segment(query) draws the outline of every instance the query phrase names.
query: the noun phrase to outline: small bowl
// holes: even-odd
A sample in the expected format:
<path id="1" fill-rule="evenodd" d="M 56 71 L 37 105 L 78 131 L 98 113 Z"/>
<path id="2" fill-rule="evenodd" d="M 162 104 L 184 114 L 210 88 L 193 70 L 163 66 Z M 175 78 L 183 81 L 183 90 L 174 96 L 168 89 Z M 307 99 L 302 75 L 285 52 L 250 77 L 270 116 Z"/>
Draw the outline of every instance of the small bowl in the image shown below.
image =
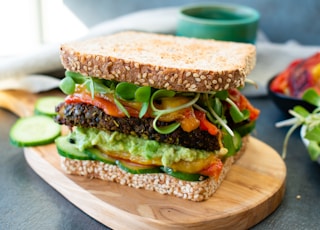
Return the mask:
<path id="1" fill-rule="evenodd" d="M 220 40 L 229 41 L 251 43 L 255 43 L 260 15 L 258 11 L 252 8 L 243 5 L 220 3 L 210 3 L 208 4 L 199 5 L 199 4 L 187 6 L 180 9 L 178 19 L 176 35 L 181 36 Z"/>
<path id="2" fill-rule="evenodd" d="M 291 97 L 280 93 L 273 92 L 270 87 L 272 82 L 276 77 L 275 75 L 274 77 L 269 80 L 267 86 L 267 90 L 268 94 L 271 99 L 280 110 L 286 114 L 289 115 L 288 111 L 294 108 L 294 106 L 300 105 L 301 106 L 302 106 L 310 112 L 312 112 L 316 107 L 313 105 L 298 98 Z"/>

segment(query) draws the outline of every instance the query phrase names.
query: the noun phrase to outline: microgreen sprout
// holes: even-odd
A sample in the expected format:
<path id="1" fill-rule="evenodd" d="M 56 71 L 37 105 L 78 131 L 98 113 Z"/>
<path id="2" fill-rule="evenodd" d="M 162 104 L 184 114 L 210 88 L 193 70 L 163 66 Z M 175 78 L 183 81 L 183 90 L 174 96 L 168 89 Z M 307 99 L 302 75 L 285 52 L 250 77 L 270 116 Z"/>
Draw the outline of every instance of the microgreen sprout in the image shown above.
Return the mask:
<path id="1" fill-rule="evenodd" d="M 153 126 L 156 131 L 162 134 L 167 134 L 172 132 L 177 129 L 180 125 L 180 123 L 179 122 L 175 122 L 167 126 L 157 127 L 157 122 L 161 116 L 186 108 L 187 108 L 195 104 L 198 100 L 200 96 L 200 94 L 199 93 L 195 94 L 193 99 L 186 103 L 182 105 L 176 107 L 165 109 L 158 109 L 155 105 L 155 101 L 160 98 L 167 97 L 172 97 L 176 94 L 174 93 L 176 92 L 162 89 L 161 90 L 157 90 L 151 97 L 150 105 L 153 111 L 154 111 L 154 115 L 156 116 L 153 122 Z"/>
<path id="2" fill-rule="evenodd" d="M 320 97 L 314 89 L 310 88 L 303 93 L 302 99 L 307 102 L 317 107 L 311 112 L 301 106 L 296 106 L 288 112 L 294 117 L 289 119 L 282 121 L 276 123 L 276 127 L 291 126 L 287 132 L 284 140 L 282 152 L 282 157 L 285 158 L 287 153 L 287 148 L 290 137 L 295 130 L 301 126 L 306 126 L 306 133 L 304 137 L 310 141 L 312 141 L 308 148 L 310 155 L 313 154 L 312 160 L 320 157 L 319 145 L 320 141 Z M 317 157 L 314 156 L 315 148 L 317 148 L 318 153 Z M 314 145 L 314 142 L 319 143 L 316 145 Z"/>
<path id="3" fill-rule="evenodd" d="M 249 111 L 245 110 L 241 111 L 233 101 L 229 97 L 229 92 L 226 90 L 215 92 L 198 93 L 192 92 L 176 92 L 171 90 L 161 89 L 155 89 L 148 86 L 138 86 L 132 83 L 124 82 L 119 82 L 104 79 L 94 78 L 70 71 L 66 71 L 65 78 L 60 82 L 60 87 L 63 92 L 70 95 L 76 91 L 78 85 L 83 85 L 93 98 L 97 95 L 102 95 L 110 93 L 114 95 L 114 102 L 118 109 L 124 113 L 128 118 L 130 115 L 123 103 L 124 101 L 136 103 L 140 103 L 139 119 L 143 117 L 148 113 L 154 117 L 153 126 L 156 131 L 162 134 L 168 134 L 180 127 L 180 122 L 176 121 L 166 126 L 159 127 L 157 124 L 161 117 L 189 107 L 193 107 L 204 112 L 209 121 L 216 125 L 220 125 L 229 135 L 233 137 L 234 133 L 228 125 L 225 115 L 226 109 L 225 105 L 229 104 L 228 110 L 233 121 L 236 123 L 246 120 L 249 116 Z M 166 98 L 172 98 L 175 97 L 181 97 L 186 99 L 185 103 L 162 109 L 157 102 L 160 102 Z"/>

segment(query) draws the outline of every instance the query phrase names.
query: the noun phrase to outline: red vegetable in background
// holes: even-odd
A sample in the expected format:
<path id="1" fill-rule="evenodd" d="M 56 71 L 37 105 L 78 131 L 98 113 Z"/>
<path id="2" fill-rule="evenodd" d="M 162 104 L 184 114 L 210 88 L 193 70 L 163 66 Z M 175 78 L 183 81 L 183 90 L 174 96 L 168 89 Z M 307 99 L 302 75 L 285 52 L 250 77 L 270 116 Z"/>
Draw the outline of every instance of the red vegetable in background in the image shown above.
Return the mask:
<path id="1" fill-rule="evenodd" d="M 277 75 L 271 84 L 271 91 L 275 92 L 298 98 L 301 98 L 303 92 L 309 88 L 314 88 L 320 96 L 320 52 L 319 52 L 308 58 L 304 59 L 299 59 L 292 62 L 284 71 Z"/>

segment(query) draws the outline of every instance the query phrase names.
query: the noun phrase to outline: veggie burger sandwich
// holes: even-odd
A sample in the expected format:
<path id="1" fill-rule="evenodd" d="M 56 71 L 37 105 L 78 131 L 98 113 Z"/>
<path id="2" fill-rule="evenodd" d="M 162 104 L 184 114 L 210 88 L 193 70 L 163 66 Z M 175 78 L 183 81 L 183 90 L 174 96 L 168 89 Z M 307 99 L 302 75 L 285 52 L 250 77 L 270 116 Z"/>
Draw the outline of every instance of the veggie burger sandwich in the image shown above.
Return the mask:
<path id="1" fill-rule="evenodd" d="M 67 71 L 59 87 L 67 95 L 64 101 L 56 107 L 56 122 L 68 126 L 71 131 L 65 136 L 59 137 L 56 141 L 58 151 L 61 156 L 62 167 L 67 173 L 110 181 L 133 187 L 154 191 L 195 201 L 206 200 L 216 191 L 234 162 L 244 150 L 248 134 L 253 130 L 259 111 L 251 105 L 238 89 L 244 86 L 246 76 L 255 66 L 256 51 L 254 45 L 238 43 L 180 37 L 141 32 L 128 31 L 84 41 L 74 42 L 61 45 L 61 60 Z"/>

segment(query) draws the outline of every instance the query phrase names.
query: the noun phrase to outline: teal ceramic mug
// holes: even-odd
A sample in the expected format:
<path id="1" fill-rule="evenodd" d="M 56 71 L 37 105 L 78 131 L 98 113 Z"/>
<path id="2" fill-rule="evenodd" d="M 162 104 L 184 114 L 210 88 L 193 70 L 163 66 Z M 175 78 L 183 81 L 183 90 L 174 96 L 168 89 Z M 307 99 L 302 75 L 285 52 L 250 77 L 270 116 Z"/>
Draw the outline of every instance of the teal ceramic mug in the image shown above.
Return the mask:
<path id="1" fill-rule="evenodd" d="M 249 7 L 233 4 L 216 3 L 212 4 L 187 6 L 180 9 L 178 19 L 176 35 L 181 36 L 220 40 L 250 43 L 255 43 L 256 39 L 260 15 L 258 11 Z"/>

